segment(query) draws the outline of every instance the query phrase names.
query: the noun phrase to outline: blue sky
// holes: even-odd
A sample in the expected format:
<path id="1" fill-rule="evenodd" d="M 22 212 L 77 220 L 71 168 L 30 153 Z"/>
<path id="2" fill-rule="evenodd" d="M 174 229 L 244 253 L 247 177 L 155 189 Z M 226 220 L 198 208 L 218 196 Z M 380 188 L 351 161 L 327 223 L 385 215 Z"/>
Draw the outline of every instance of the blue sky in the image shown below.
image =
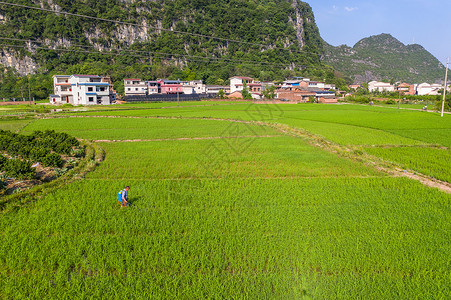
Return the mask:
<path id="1" fill-rule="evenodd" d="M 387 32 L 405 44 L 420 44 L 444 64 L 446 63 L 446 58 L 451 55 L 451 0 L 322 0 L 304 0 L 312 7 L 321 35 L 326 42 L 335 46 L 345 44 L 351 47 L 362 38 Z"/>

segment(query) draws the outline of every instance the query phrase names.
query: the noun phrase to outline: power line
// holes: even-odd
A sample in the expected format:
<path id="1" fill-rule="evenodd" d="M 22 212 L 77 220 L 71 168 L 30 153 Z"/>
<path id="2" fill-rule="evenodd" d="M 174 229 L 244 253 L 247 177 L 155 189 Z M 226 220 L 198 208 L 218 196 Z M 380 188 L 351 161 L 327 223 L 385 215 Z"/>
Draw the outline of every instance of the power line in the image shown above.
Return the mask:
<path id="1" fill-rule="evenodd" d="M 236 59 L 224 58 L 213 57 L 209 57 L 194 55 L 184 54 L 170 53 L 151 51 L 139 50 L 116 48 L 112 48 L 108 47 L 109 50 L 122 51 L 136 53 L 150 54 L 170 56 L 189 57 L 194 58 L 214 60 L 223 60 L 233 62 L 255 64 L 270 65 L 282 67 L 290 66 L 288 64 L 276 63 L 265 61 L 240 60 Z M 28 39 L 20 39 L 16 38 L 0 37 L 0 40 L 4 40 L 21 41 L 33 43 L 46 44 L 40 41 Z M 72 44 L 69 46 L 74 47 L 89 48 L 96 49 L 96 47 L 89 45 L 76 45 Z M 100 52 L 102 51 L 97 50 Z"/>
<path id="2" fill-rule="evenodd" d="M 83 51 L 70 49 L 59 49 L 34 46 L 35 49 L 48 50 L 67 52 L 73 51 L 74 52 L 93 54 L 103 54 L 120 56 L 120 53 L 111 53 L 111 50 L 124 52 L 135 53 L 152 54 L 169 58 L 173 58 L 175 56 L 183 57 L 190 61 L 206 62 L 211 61 L 219 63 L 233 62 L 241 64 L 248 64 L 252 65 L 256 64 L 277 66 L 282 67 L 288 67 L 292 64 L 273 63 L 266 61 L 254 61 L 233 59 L 227 58 L 209 57 L 192 55 L 186 54 L 170 53 L 150 51 L 139 50 L 135 50 L 119 49 L 109 48 L 110 52 L 106 52 L 100 51 L 97 52 L 84 50 Z M 44 42 L 37 41 L 37 40 L 0 37 L 0 40 L 5 40 L 20 41 L 34 43 L 44 44 Z M 0 44 L 0 46 L 19 48 L 23 48 L 28 50 L 26 46 Z M 72 47 L 76 47 L 96 49 L 94 46 L 80 45 L 69 45 Z M 148 56 L 138 55 L 132 55 L 136 57 L 148 59 Z M 308 68 L 312 66 L 298 65 L 294 65 L 302 68 Z"/>
<path id="3" fill-rule="evenodd" d="M 147 59 L 150 57 L 146 56 L 133 54 L 125 54 L 109 52 L 103 52 L 83 50 L 78 50 L 63 48 L 65 49 L 56 49 L 44 47 L 36 46 L 33 48 L 37 49 L 50 51 L 73 52 L 77 53 L 96 54 L 116 56 L 132 56 L 138 58 Z M 205 60 L 201 60 L 193 58 L 187 58 L 188 61 L 194 61 L 207 63 L 207 60 L 215 60 L 214 63 L 231 63 L 226 61 L 221 61 L 218 59 L 204 57 Z M 0 47 L 20 48 L 22 49 L 29 50 L 27 46 L 23 45 L 0 44 Z M 244 65 L 255 65 L 255 63 L 239 62 L 235 62 Z M 161 57 L 172 58 L 172 53 L 167 55 L 163 55 Z M 314 66 L 297 66 L 306 69 Z M 283 66 L 287 67 L 290 65 L 285 65 Z"/>
<path id="4" fill-rule="evenodd" d="M 91 16 L 60 11 L 31 6 L 12 3 L 0 1 L 0 4 L 8 5 L 18 7 L 37 10 L 46 12 L 50 12 L 56 14 L 61 14 L 67 16 L 72 16 L 85 18 L 118 24 L 123 25 L 133 26 L 145 28 L 149 27 L 157 30 L 175 33 L 188 35 L 198 37 L 213 39 L 221 41 L 237 43 L 269 48 L 292 52 L 302 54 L 308 54 L 320 56 L 322 54 L 301 50 L 294 50 L 275 46 L 267 45 L 259 43 L 254 43 L 231 39 L 200 34 L 192 33 L 170 29 L 167 29 L 150 25 L 142 25 L 134 23 L 114 20 L 103 18 L 95 17 Z"/>

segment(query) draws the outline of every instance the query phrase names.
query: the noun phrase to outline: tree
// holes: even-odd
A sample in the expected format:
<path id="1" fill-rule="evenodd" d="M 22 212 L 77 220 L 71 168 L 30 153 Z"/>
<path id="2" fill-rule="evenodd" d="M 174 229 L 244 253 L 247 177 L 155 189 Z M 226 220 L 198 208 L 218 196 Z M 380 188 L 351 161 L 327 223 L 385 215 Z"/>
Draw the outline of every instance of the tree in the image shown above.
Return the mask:
<path id="1" fill-rule="evenodd" d="M 262 93 L 263 93 L 265 99 L 271 99 L 275 98 L 275 93 L 276 87 L 273 85 L 270 86 L 266 88 L 265 89 Z"/>
<path id="2" fill-rule="evenodd" d="M 252 99 L 252 95 L 251 94 L 248 90 L 246 81 L 243 81 L 243 89 L 241 93 L 242 93 L 243 99 Z"/>
<path id="3" fill-rule="evenodd" d="M 220 89 L 217 95 L 219 99 L 225 99 L 225 94 L 223 89 Z"/>

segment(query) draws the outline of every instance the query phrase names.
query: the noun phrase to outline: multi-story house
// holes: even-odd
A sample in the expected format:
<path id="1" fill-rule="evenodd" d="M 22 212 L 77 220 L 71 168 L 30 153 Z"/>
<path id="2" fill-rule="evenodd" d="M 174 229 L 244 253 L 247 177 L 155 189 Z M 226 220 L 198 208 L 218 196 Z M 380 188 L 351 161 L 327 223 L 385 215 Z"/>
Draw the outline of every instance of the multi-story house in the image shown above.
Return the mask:
<path id="1" fill-rule="evenodd" d="M 93 104 L 106 105 L 111 104 L 110 97 L 110 84 L 107 82 L 102 82 L 102 78 L 97 75 L 71 75 L 69 82 L 71 83 L 73 98 L 73 104 L 76 105 L 95 105 Z"/>
<path id="2" fill-rule="evenodd" d="M 185 81 L 181 82 L 182 85 L 182 89 L 184 94 L 205 94 L 206 92 L 206 85 L 201 82 L 203 81 L 199 80 L 194 80 L 190 81 Z"/>
<path id="3" fill-rule="evenodd" d="M 157 94 L 161 94 L 161 85 L 162 81 L 161 80 L 157 80 L 155 81 L 147 81 L 147 87 L 148 95 Z"/>
<path id="4" fill-rule="evenodd" d="M 416 94 L 421 96 L 426 95 L 440 95 L 440 93 L 439 91 L 443 89 L 443 85 L 439 84 L 435 84 L 421 83 L 423 84 L 419 84 L 416 88 Z"/>
<path id="5" fill-rule="evenodd" d="M 125 96 L 140 95 L 146 95 L 147 93 L 147 87 L 148 89 L 146 82 L 139 79 L 129 78 L 131 79 L 124 79 L 124 92 Z"/>
<path id="6" fill-rule="evenodd" d="M 248 77 L 243 77 L 235 76 L 231 78 L 230 79 L 230 92 L 233 93 L 237 91 L 241 91 L 240 92 L 243 90 L 244 82 L 249 87 L 250 84 L 254 83 L 254 81 L 252 78 Z"/>
<path id="7" fill-rule="evenodd" d="M 179 80 L 162 80 L 161 83 L 161 94 L 182 94 L 183 92 L 182 85 Z"/>
<path id="8" fill-rule="evenodd" d="M 70 76 L 68 75 L 53 75 L 54 94 L 50 95 L 50 103 L 53 104 L 73 104 L 73 96 L 71 83 L 69 81 Z"/>
<path id="9" fill-rule="evenodd" d="M 369 92 L 376 92 L 374 91 L 383 92 L 391 92 L 395 91 L 395 87 L 389 83 L 374 81 L 372 81 L 368 83 L 368 88 Z"/>
<path id="10" fill-rule="evenodd" d="M 111 104 L 113 95 L 111 94 L 109 82 L 102 82 L 102 77 L 95 75 L 53 75 L 54 83 L 54 95 L 50 95 L 50 103 L 53 104 L 67 104 L 65 103 L 76 105 L 93 105 L 97 104 L 106 105 Z"/>

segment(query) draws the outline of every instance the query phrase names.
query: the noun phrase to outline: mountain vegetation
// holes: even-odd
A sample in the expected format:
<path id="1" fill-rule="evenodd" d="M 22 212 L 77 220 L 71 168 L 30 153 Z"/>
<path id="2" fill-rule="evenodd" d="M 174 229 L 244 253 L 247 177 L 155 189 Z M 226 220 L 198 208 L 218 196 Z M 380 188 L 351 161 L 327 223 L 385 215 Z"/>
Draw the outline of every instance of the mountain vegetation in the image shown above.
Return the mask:
<path id="1" fill-rule="evenodd" d="M 17 71 L 16 77 L 27 74 L 41 74 L 50 75 L 58 73 L 74 74 L 78 73 L 110 75 L 116 87 L 121 92 L 123 78 L 132 76 L 145 79 L 166 78 L 187 80 L 200 79 L 209 84 L 225 84 L 230 77 L 236 75 L 250 76 L 262 80 L 280 80 L 293 75 L 306 76 L 344 86 L 345 82 L 333 69 L 323 64 L 320 59 L 323 52 L 323 43 L 316 25 L 312 10 L 307 3 L 297 0 L 165 0 L 149 1 L 95 0 L 74 1 L 64 0 L 38 0 L 32 6 L 52 10 L 112 20 L 123 23 L 116 23 L 14 6 L 0 5 L 0 38 L 1 63 L 15 70 L 4 71 L 3 79 Z M 0 97 L 18 96 L 20 91 L 0 90 Z M 15 3 L 30 5 L 26 0 L 10 0 Z M 47 87 L 52 83 L 47 80 Z"/>
<path id="2" fill-rule="evenodd" d="M 324 62 L 330 65 L 347 76 L 351 77 L 356 83 L 361 83 L 373 80 L 396 81 L 405 81 L 410 83 L 433 82 L 441 80 L 444 75 L 444 66 L 431 54 L 418 44 L 405 45 L 389 34 L 382 34 L 362 39 L 351 48 L 345 45 L 334 47 L 326 43 L 324 45 L 325 54 L 324 58 Z"/>

